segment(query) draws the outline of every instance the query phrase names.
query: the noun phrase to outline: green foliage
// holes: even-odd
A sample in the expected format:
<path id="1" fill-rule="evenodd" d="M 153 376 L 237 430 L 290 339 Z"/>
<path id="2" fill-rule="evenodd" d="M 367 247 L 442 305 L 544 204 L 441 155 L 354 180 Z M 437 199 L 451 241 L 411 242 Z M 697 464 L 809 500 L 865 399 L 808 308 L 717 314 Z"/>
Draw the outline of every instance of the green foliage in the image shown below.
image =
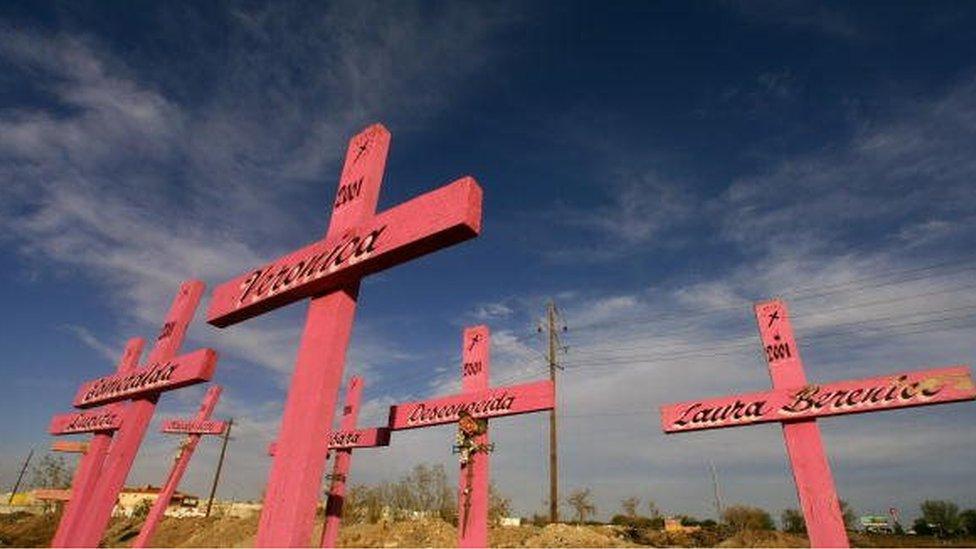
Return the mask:
<path id="1" fill-rule="evenodd" d="M 152 506 L 152 502 L 150 498 L 145 498 L 140 500 L 133 510 L 133 517 L 136 518 L 143 519 L 148 516 Z"/>
<path id="2" fill-rule="evenodd" d="M 935 534 L 935 530 L 931 527 L 929 525 L 924 518 L 917 518 L 913 524 L 913 529 L 917 535 L 921 535 L 923 536 Z"/>
<path id="3" fill-rule="evenodd" d="M 844 524 L 846 529 L 851 530 L 857 529 L 858 521 L 856 512 L 845 500 L 841 499 L 839 502 L 841 512 Z"/>
<path id="4" fill-rule="evenodd" d="M 659 517 L 653 518 L 641 516 L 631 516 L 620 514 L 616 514 L 611 520 L 611 524 L 633 528 L 646 529 L 658 529 L 663 528 L 663 520 Z"/>
<path id="5" fill-rule="evenodd" d="M 592 500 L 591 490 L 588 488 L 582 488 L 574 491 L 567 497 L 567 503 L 573 508 L 576 513 L 578 523 L 582 523 L 586 521 L 587 517 L 594 515 L 597 510 L 596 506 Z"/>
<path id="6" fill-rule="evenodd" d="M 941 536 L 950 535 L 959 530 L 960 524 L 960 520 L 958 506 L 954 503 L 944 500 L 924 500 L 920 507 L 924 521 L 935 526 L 936 532 Z"/>
<path id="7" fill-rule="evenodd" d="M 959 518 L 960 526 L 968 536 L 976 536 L 976 509 L 968 509 L 959 514 Z"/>
<path id="8" fill-rule="evenodd" d="M 685 515 L 680 515 L 676 517 L 679 521 L 682 526 L 700 526 L 700 521 L 696 518 L 691 516 Z"/>
<path id="9" fill-rule="evenodd" d="M 772 518 L 769 513 L 760 508 L 743 505 L 735 505 L 725 509 L 722 514 L 722 519 L 723 523 L 729 526 L 734 532 L 741 532 L 747 530 L 774 530 L 775 526 Z"/>
<path id="10" fill-rule="evenodd" d="M 802 514 L 796 509 L 790 508 L 783 511 L 781 515 L 781 524 L 784 532 L 798 534 L 806 532 L 805 520 Z"/>

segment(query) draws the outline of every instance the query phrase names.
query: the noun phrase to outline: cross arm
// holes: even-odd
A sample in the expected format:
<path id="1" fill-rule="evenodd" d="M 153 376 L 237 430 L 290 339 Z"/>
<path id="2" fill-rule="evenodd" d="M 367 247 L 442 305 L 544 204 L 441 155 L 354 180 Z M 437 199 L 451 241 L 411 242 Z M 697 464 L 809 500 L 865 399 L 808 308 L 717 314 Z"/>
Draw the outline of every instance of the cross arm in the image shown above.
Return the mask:
<path id="1" fill-rule="evenodd" d="M 472 177 L 465 177 L 379 214 L 356 228 L 326 238 L 222 284 L 215 288 L 208 312 L 208 323 L 218 327 L 225 327 L 281 306 L 330 291 L 363 277 L 436 250 L 477 236 L 481 229 L 482 189 Z"/>
<path id="2" fill-rule="evenodd" d="M 401 430 L 457 422 L 460 411 L 467 410 L 474 418 L 487 418 L 513 415 L 553 409 L 555 403 L 553 382 L 545 381 L 495 388 L 477 392 L 463 393 L 430 400 L 410 402 L 395 405 L 390 407 L 389 424 L 390 430 Z"/>
<path id="3" fill-rule="evenodd" d="M 54 436 L 83 433 L 112 431 L 119 429 L 122 424 L 122 417 L 111 406 L 105 409 L 60 414 L 53 417 L 49 425 L 49 433 Z"/>
<path id="4" fill-rule="evenodd" d="M 332 433 L 329 439 L 329 449 L 346 449 L 372 447 L 388 446 L 390 442 L 390 431 L 388 428 L 380 427 L 378 428 L 370 428 L 350 430 L 342 430 Z"/>
<path id="5" fill-rule="evenodd" d="M 721 428 L 768 422 L 785 422 L 817 417 L 878 411 L 976 399 L 976 390 L 968 366 L 956 366 L 945 368 L 922 370 L 866 379 L 841 381 L 818 385 L 813 385 L 664 405 L 661 409 L 661 424 L 665 433 Z"/>
<path id="6" fill-rule="evenodd" d="M 165 361 L 153 363 L 149 366 L 124 373 L 115 374 L 84 383 L 75 396 L 74 407 L 87 408 L 121 400 L 130 399 L 207 381 L 212 378 L 217 360 L 217 352 L 211 349 L 202 349 Z"/>
<path id="7" fill-rule="evenodd" d="M 224 421 L 174 418 L 164 421 L 161 427 L 161 432 L 169 434 L 189 434 L 212 435 L 219 435 L 224 433 L 227 425 Z"/>

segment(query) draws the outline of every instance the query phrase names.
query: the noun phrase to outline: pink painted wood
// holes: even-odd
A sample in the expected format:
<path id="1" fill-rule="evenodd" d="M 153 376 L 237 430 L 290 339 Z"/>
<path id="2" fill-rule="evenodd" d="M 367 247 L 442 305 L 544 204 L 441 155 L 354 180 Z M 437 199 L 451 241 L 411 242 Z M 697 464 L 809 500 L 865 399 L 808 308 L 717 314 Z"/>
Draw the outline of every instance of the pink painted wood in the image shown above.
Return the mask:
<path id="1" fill-rule="evenodd" d="M 329 438 L 329 450 L 377 447 L 388 446 L 390 439 L 390 429 L 383 427 L 375 428 L 368 428 L 338 431 L 332 434 Z"/>
<path id="2" fill-rule="evenodd" d="M 328 450 L 364 448 L 389 446 L 390 442 L 390 429 L 386 427 L 356 429 L 348 431 L 338 431 L 332 434 L 326 434 L 329 441 Z M 273 456 L 276 454 L 277 442 L 273 441 L 267 445 L 267 456 Z"/>
<path id="3" fill-rule="evenodd" d="M 193 453 L 203 434 L 222 434 L 223 428 L 215 433 L 211 430 L 204 433 L 198 431 L 188 434 L 180 446 L 179 453 L 176 458 L 167 479 L 154 502 L 138 535 L 131 547 L 142 548 L 147 547 L 149 542 L 163 518 L 166 510 L 188 466 Z M 191 420 L 175 420 L 189 423 L 207 423 L 217 404 L 223 388 L 218 385 L 213 385 L 207 390 L 196 416 Z M 186 431 L 177 431 L 178 434 Z"/>
<path id="4" fill-rule="evenodd" d="M 350 469 L 352 452 L 350 448 L 335 449 L 332 476 L 325 509 L 325 520 L 320 541 L 320 547 L 335 547 L 340 527 L 346 486 L 346 479 Z M 333 442 L 345 442 L 347 437 L 341 437 L 342 433 L 350 433 L 355 429 L 360 408 L 363 387 L 362 378 L 355 376 L 349 379 L 347 386 L 346 397 L 342 418 L 340 422 L 340 430 L 330 437 L 330 448 Z"/>
<path id="5" fill-rule="evenodd" d="M 492 388 L 475 393 L 454 395 L 427 400 L 402 403 L 391 406 L 389 428 L 395 431 L 457 422 L 459 411 L 466 409 L 476 418 L 491 418 L 550 410 L 554 405 L 554 391 L 552 383 L 547 380 L 509 386 Z"/>
<path id="6" fill-rule="evenodd" d="M 83 454 L 88 453 L 89 443 L 84 441 L 54 441 L 51 446 L 51 452 L 77 453 Z"/>
<path id="7" fill-rule="evenodd" d="M 54 436 L 72 434 L 113 431 L 118 429 L 122 422 L 121 412 L 107 408 L 84 412 L 75 412 L 57 415 L 53 417 L 49 426 L 49 433 Z"/>
<path id="8" fill-rule="evenodd" d="M 817 417 L 868 412 L 976 399 L 976 390 L 969 369 L 963 366 L 924 370 L 867 379 L 842 381 L 819 385 L 808 385 L 786 305 L 781 299 L 756 303 L 755 312 L 764 353 L 772 379 L 773 391 L 768 391 L 665 405 L 661 407 L 662 429 L 667 433 L 729 427 L 776 421 L 781 422 L 788 455 L 812 547 L 845 547 L 849 544 L 832 475 L 816 421 Z"/>
<path id="9" fill-rule="evenodd" d="M 34 497 L 39 500 L 70 501 L 72 494 L 72 490 L 68 489 L 35 489 L 33 492 Z"/>
<path id="10" fill-rule="evenodd" d="M 221 328 L 303 298 L 311 298 L 282 420 L 278 447 L 270 473 L 255 545 L 264 547 L 309 546 L 327 450 L 327 440 L 319 435 L 323 426 L 331 423 L 353 322 L 361 277 L 479 235 L 481 224 L 481 189 L 470 176 L 377 215 L 376 208 L 391 135 L 379 123 L 350 139 L 328 230 L 323 240 L 216 287 L 208 314 L 208 322 Z"/>
<path id="11" fill-rule="evenodd" d="M 489 389 L 488 379 L 490 367 L 490 331 L 486 325 L 466 328 L 462 338 L 462 393 L 434 399 L 397 404 L 390 407 L 389 430 L 413 429 L 458 422 L 460 412 L 465 410 L 475 418 L 493 418 L 554 409 L 555 404 L 554 385 L 550 380 Z M 490 460 L 487 452 L 475 452 L 467 465 L 462 466 L 459 481 L 459 519 L 458 542 L 460 547 L 488 547 L 488 495 Z M 484 436 L 476 438 L 475 444 L 489 444 L 487 431 Z M 469 503 L 466 489 L 471 489 Z M 467 467 L 472 467 L 470 478 Z M 466 482 L 471 479 L 470 488 Z"/>
<path id="12" fill-rule="evenodd" d="M 108 432 L 99 432 L 92 437 L 86 452 L 79 461 L 72 480 L 72 489 L 74 496 L 66 505 L 51 543 L 51 547 L 62 547 L 66 545 L 72 532 L 79 527 L 79 522 L 88 508 L 112 440 L 112 434 Z M 143 338 L 132 338 L 127 342 L 116 371 L 122 374 L 135 370 L 142 353 L 144 342 Z M 115 403 L 105 407 L 120 416 L 124 413 L 125 403 Z"/>
<path id="13" fill-rule="evenodd" d="M 976 399 L 976 387 L 967 366 L 952 367 L 908 372 L 879 377 L 822 384 L 670 404 L 661 407 L 662 428 L 666 433 L 731 427 L 768 422 L 787 422 L 802 419 L 879 411 Z"/>
<path id="14" fill-rule="evenodd" d="M 134 399 L 126 407 L 121 428 L 114 435 L 111 450 L 103 466 L 99 480 L 77 531 L 71 533 L 67 546 L 94 547 L 98 545 L 107 526 L 117 499 L 127 477 L 154 412 L 160 393 L 156 392 Z M 188 326 L 191 321 L 204 289 L 203 282 L 190 280 L 181 284 L 153 349 L 148 356 L 146 362 L 151 365 L 165 363 L 174 358 L 182 343 Z M 211 359 L 216 360 L 215 354 L 210 354 Z"/>
<path id="15" fill-rule="evenodd" d="M 219 435 L 223 433 L 227 427 L 227 423 L 223 421 L 190 419 L 168 419 L 162 425 L 161 432 L 168 434 L 187 434 L 210 435 Z"/>
<path id="16" fill-rule="evenodd" d="M 813 418 L 782 424 L 783 435 L 811 545 L 815 547 L 850 547 L 832 474 L 823 444 L 819 428 Z M 807 381 L 785 303 L 778 299 L 756 304 L 754 308 L 761 339 L 774 389 L 788 388 L 806 385 Z"/>
<path id="17" fill-rule="evenodd" d="M 208 381 L 212 378 L 216 362 L 216 352 L 210 349 L 202 349 L 174 358 L 155 362 L 148 366 L 126 374 L 117 374 L 84 383 L 80 388 L 73 403 L 76 407 L 85 408 L 123 400 L 134 399 L 190 385 Z"/>
<path id="18" fill-rule="evenodd" d="M 470 456 L 468 463 L 460 465 L 458 493 L 458 515 L 459 519 L 458 540 L 458 547 L 488 547 L 488 521 L 490 456 L 489 452 L 476 452 Z M 462 394 L 476 395 L 489 389 L 490 359 L 490 331 L 486 325 L 465 328 L 462 338 Z M 489 434 L 487 428 L 484 433 L 475 437 L 474 443 L 488 448 Z"/>

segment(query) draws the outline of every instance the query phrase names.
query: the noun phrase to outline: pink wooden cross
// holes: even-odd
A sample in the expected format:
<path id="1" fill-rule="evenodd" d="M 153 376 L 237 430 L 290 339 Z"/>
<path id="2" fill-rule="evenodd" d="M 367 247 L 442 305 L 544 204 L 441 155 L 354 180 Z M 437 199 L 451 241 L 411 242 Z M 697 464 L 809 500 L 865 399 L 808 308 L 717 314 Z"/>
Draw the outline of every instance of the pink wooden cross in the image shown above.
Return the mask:
<path id="1" fill-rule="evenodd" d="M 486 325 L 465 328 L 462 339 L 462 390 L 460 394 L 423 401 L 403 403 L 391 407 L 389 425 L 391 430 L 402 430 L 458 422 L 464 411 L 476 420 L 549 410 L 555 407 L 554 386 L 550 380 L 489 389 L 490 352 L 490 331 Z M 456 448 L 462 455 L 458 489 L 459 547 L 488 547 L 489 454 L 491 450 L 486 424 L 483 432 L 474 436 L 470 446 Z"/>
<path id="2" fill-rule="evenodd" d="M 48 431 L 54 436 L 90 431 L 94 433 L 86 451 L 78 462 L 72 481 L 72 490 L 73 496 L 66 505 L 51 543 L 52 547 L 62 547 L 68 544 L 68 534 L 79 526 L 78 522 L 88 507 L 100 474 L 112 440 L 112 432 L 120 426 L 125 407 L 124 403 L 114 403 L 93 412 L 78 412 L 60 415 L 53 417 Z M 142 338 L 133 338 L 127 342 L 117 369 L 118 374 L 128 374 L 137 367 L 144 343 Z M 108 425 L 112 429 L 102 429 Z"/>
<path id="3" fill-rule="evenodd" d="M 320 542 L 320 547 L 335 547 L 339 534 L 347 480 L 350 468 L 353 448 L 389 446 L 389 430 L 384 428 L 378 429 L 358 430 L 356 425 L 359 413 L 363 383 L 361 377 L 353 376 L 347 384 L 346 399 L 339 430 L 332 433 L 329 437 L 329 448 L 334 450 L 333 470 L 325 510 L 325 521 Z"/>
<path id="4" fill-rule="evenodd" d="M 353 376 L 347 384 L 346 398 L 339 430 L 327 434 L 329 451 L 334 453 L 333 471 L 325 511 L 326 518 L 320 541 L 321 547 L 334 547 L 337 541 L 341 520 L 347 478 L 351 464 L 352 450 L 356 448 L 385 447 L 390 444 L 390 432 L 388 428 L 372 428 L 360 429 L 356 427 L 360 407 L 363 384 L 361 377 Z M 268 448 L 268 455 L 274 456 L 278 445 L 273 441 Z"/>
<path id="5" fill-rule="evenodd" d="M 667 433 L 738 426 L 764 422 L 780 422 L 812 547 L 845 547 L 849 544 L 832 475 L 815 417 L 868 412 L 975 399 L 976 391 L 968 368 L 963 366 L 910 372 L 873 378 L 812 385 L 807 381 L 785 303 L 778 299 L 756 304 L 755 312 L 763 347 L 773 384 L 771 391 L 670 404 L 661 407 L 662 428 Z"/>
<path id="6" fill-rule="evenodd" d="M 360 281 L 363 277 L 436 250 L 477 236 L 480 232 L 482 192 L 475 180 L 469 176 L 378 214 L 376 208 L 391 136 L 382 125 L 374 124 L 350 140 L 329 225 L 325 238 L 216 287 L 208 310 L 208 322 L 222 328 L 298 300 L 311 298 L 293 375 L 282 418 L 278 449 L 271 468 L 256 541 L 258 547 L 308 546 L 313 528 L 319 488 L 328 449 L 325 438 L 318 435 L 332 420 L 357 302 Z"/>
<path id="7" fill-rule="evenodd" d="M 187 435 L 180 448 L 166 481 L 153 504 L 139 533 L 131 547 L 146 548 L 150 540 L 164 516 L 166 510 L 188 466 L 193 453 L 202 435 L 221 435 L 227 426 L 224 422 L 209 419 L 219 399 L 222 389 L 218 384 L 208 389 L 194 419 L 171 419 L 164 422 L 161 431 L 166 433 Z"/>
<path id="8" fill-rule="evenodd" d="M 75 407 L 86 408 L 126 400 L 130 401 L 122 412 L 121 425 L 114 435 L 110 449 L 99 474 L 96 485 L 77 521 L 66 536 L 65 546 L 96 547 L 100 542 L 154 412 L 159 397 L 162 392 L 192 384 L 210 381 L 217 362 L 217 353 L 210 349 L 202 349 L 185 355 L 175 356 L 180 347 L 204 289 L 203 282 L 191 280 L 181 284 L 158 337 L 144 367 L 83 383 L 74 400 Z"/>

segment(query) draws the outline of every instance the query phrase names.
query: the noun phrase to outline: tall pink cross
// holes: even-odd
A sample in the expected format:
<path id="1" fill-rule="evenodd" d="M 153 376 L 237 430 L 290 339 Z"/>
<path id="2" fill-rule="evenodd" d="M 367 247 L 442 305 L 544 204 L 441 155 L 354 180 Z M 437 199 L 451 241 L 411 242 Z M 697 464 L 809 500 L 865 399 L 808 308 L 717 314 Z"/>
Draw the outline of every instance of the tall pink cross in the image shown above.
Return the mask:
<path id="1" fill-rule="evenodd" d="M 188 466 L 193 453 L 202 435 L 222 435 L 227 425 L 221 421 L 209 420 L 217 404 L 222 391 L 221 385 L 214 385 L 208 389 L 195 417 L 191 419 L 171 419 L 164 422 L 161 430 L 165 433 L 187 435 L 181 446 L 166 481 L 153 504 L 138 535 L 131 546 L 139 548 L 147 547 L 161 520 Z"/>
<path id="2" fill-rule="evenodd" d="M 64 546 L 94 547 L 99 544 L 109 521 L 119 493 L 123 487 L 152 417 L 161 392 L 193 384 L 209 381 L 213 375 L 217 359 L 217 353 L 210 349 L 202 349 L 176 357 L 205 287 L 202 282 L 192 280 L 182 283 L 144 367 L 94 380 L 83 384 L 76 395 L 74 405 L 80 408 L 87 408 L 120 401 L 129 401 L 121 415 L 121 423 L 112 440 L 111 446 L 85 508 L 66 535 Z"/>
<path id="3" fill-rule="evenodd" d="M 859 413 L 974 399 L 976 392 L 969 370 L 964 366 L 917 371 L 874 378 L 811 385 L 807 381 L 785 303 L 778 299 L 757 304 L 755 312 L 764 352 L 772 379 L 773 391 L 670 404 L 661 407 L 662 428 L 667 433 L 740 426 L 764 422 L 780 422 L 810 540 L 812 547 L 845 547 L 849 544 L 833 479 L 815 417 Z"/>
<path id="4" fill-rule="evenodd" d="M 486 325 L 465 328 L 462 339 L 462 390 L 460 394 L 423 401 L 403 403 L 391 407 L 389 425 L 391 430 L 403 430 L 459 422 L 458 444 L 456 448 L 461 460 L 458 496 L 458 515 L 459 519 L 458 540 L 459 547 L 488 547 L 489 469 L 489 454 L 492 448 L 489 442 L 487 418 L 492 418 L 554 409 L 554 386 L 550 380 L 503 387 L 489 388 L 490 353 L 490 331 Z M 466 431 L 473 419 L 478 423 Z"/>
<path id="5" fill-rule="evenodd" d="M 61 547 L 67 544 L 69 532 L 78 527 L 77 522 L 89 505 L 90 499 L 96 485 L 112 440 L 112 432 L 120 426 L 125 407 L 124 403 L 114 403 L 93 412 L 77 412 L 55 416 L 52 420 L 49 429 L 50 433 L 55 436 L 89 432 L 94 433 L 76 468 L 72 481 L 72 496 L 66 505 L 51 543 L 52 547 Z M 144 343 L 141 338 L 133 338 L 128 341 L 117 369 L 118 374 L 124 375 L 137 367 Z"/>
<path id="6" fill-rule="evenodd" d="M 298 300 L 311 298 L 295 367 L 282 418 L 277 450 L 270 473 L 255 545 L 266 547 L 309 546 L 328 446 L 321 434 L 322 426 L 331 424 L 355 313 L 360 281 L 363 277 L 436 250 L 477 236 L 480 232 L 482 192 L 475 180 L 469 176 L 378 214 L 376 208 L 391 136 L 379 123 L 351 138 L 325 238 L 216 287 L 208 313 L 208 322 L 222 328 Z"/>
<path id="7" fill-rule="evenodd" d="M 363 430 L 358 430 L 356 425 L 359 414 L 363 384 L 361 377 L 353 376 L 347 384 L 346 398 L 339 430 L 329 434 L 329 448 L 334 450 L 333 470 L 325 510 L 325 521 L 320 542 L 320 547 L 335 547 L 340 529 L 347 480 L 350 468 L 353 448 L 389 446 L 389 430 L 384 428 Z"/>

